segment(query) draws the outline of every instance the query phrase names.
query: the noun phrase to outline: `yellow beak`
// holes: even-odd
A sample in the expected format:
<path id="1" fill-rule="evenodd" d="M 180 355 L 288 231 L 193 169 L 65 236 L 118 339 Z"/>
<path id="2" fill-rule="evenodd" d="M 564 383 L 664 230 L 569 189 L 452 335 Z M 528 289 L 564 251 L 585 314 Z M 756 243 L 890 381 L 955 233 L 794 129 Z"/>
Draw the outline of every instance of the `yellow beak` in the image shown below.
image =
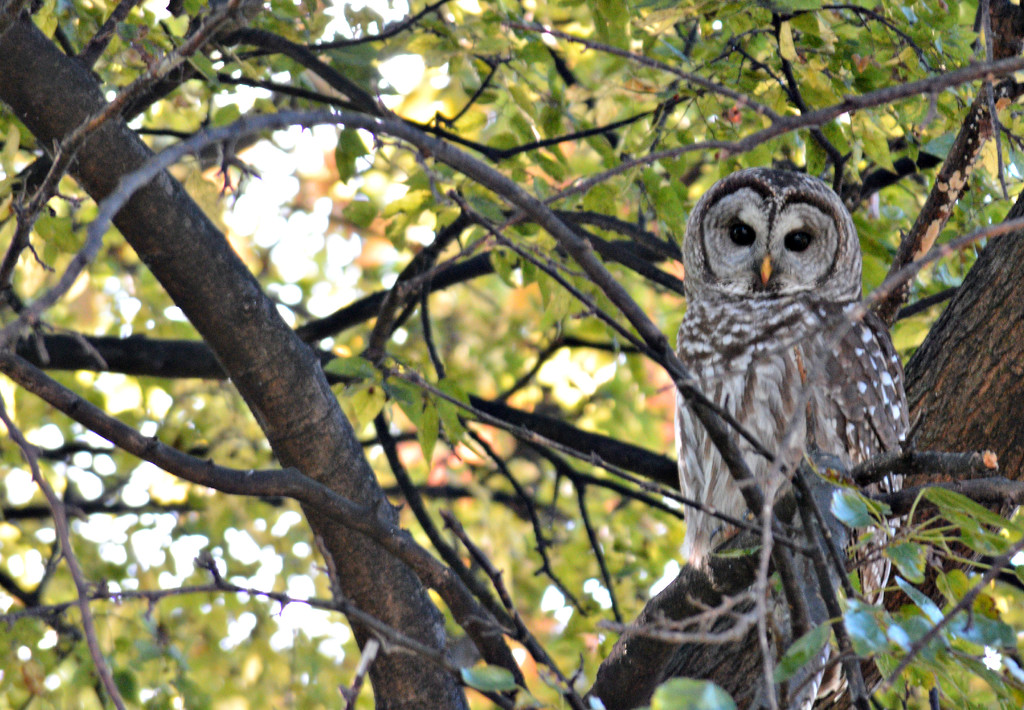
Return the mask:
<path id="1" fill-rule="evenodd" d="M 766 255 L 763 260 L 760 269 L 760 276 L 762 285 L 766 285 L 770 278 L 772 272 L 771 257 Z"/>

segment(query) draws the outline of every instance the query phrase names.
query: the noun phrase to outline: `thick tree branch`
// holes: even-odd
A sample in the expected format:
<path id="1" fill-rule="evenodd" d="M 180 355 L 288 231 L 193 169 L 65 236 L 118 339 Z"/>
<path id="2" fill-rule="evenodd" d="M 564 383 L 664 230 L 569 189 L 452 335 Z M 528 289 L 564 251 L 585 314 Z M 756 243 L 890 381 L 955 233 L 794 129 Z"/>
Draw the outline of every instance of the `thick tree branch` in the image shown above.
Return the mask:
<path id="1" fill-rule="evenodd" d="M 70 391 L 15 355 L 0 352 L 0 371 L 74 420 L 128 452 L 190 482 L 210 487 L 228 494 L 254 496 L 280 496 L 293 498 L 305 506 L 373 539 L 415 571 L 422 581 L 442 595 L 457 620 L 477 643 L 483 656 L 491 662 L 506 667 L 521 681 L 521 675 L 509 649 L 502 640 L 501 625 L 474 600 L 469 590 L 451 569 L 441 564 L 413 541 L 412 537 L 381 513 L 381 509 L 358 505 L 292 468 L 266 471 L 231 469 L 198 459 L 141 434 Z"/>
<path id="2" fill-rule="evenodd" d="M 134 375 L 174 378 L 197 378 L 223 380 L 226 374 L 206 344 L 200 341 L 178 340 L 156 340 L 140 336 L 125 338 L 60 335 L 34 335 L 18 341 L 17 354 L 42 369 L 110 371 Z M 470 396 L 470 404 L 475 408 L 513 427 L 522 427 L 557 442 L 591 453 L 602 460 L 673 488 L 678 487 L 678 475 L 675 462 L 664 456 L 614 438 L 579 429 L 560 419 L 517 409 L 501 402 Z"/>
<path id="3" fill-rule="evenodd" d="M 940 488 L 953 491 L 985 506 L 999 509 L 1018 506 L 1024 503 L 1024 481 L 1007 479 L 1002 477 L 990 477 L 965 480 L 942 481 L 920 486 L 910 486 L 893 493 L 875 494 L 872 498 L 890 506 L 894 515 L 905 515 L 923 506 L 928 507 L 926 501 L 919 502 L 922 492 L 928 488 Z"/>
<path id="4" fill-rule="evenodd" d="M 950 480 L 991 476 L 998 471 L 998 462 L 996 454 L 990 451 L 965 453 L 967 454 L 940 452 L 921 452 L 910 449 L 905 451 L 894 451 L 874 457 L 850 470 L 850 477 L 859 486 L 864 486 L 884 480 L 892 474 L 907 476 L 923 474 L 932 474 Z"/>
<path id="5" fill-rule="evenodd" d="M 211 347 L 261 425 L 281 463 L 294 468 L 393 522 L 397 516 L 386 502 L 353 431 L 322 374 L 317 357 L 292 332 L 220 232 L 169 174 L 161 173 L 131 198 L 114 220 L 117 227 Z M 60 141 L 107 107 L 95 78 L 79 62 L 64 55 L 28 20 L 18 20 L 0 38 L 0 66 L 5 68 L 0 97 L 45 147 Z M 346 596 L 360 608 L 427 645 L 440 649 L 444 644 L 443 620 L 422 584 L 405 564 L 373 541 L 313 509 L 306 508 L 312 526 L 334 558 Z M 81 143 L 72 172 L 83 188 L 99 202 L 115 191 L 120 178 L 150 163 L 153 154 L 118 117 L 105 121 Z M 370 672 L 379 706 L 390 707 L 419 698 L 424 706 L 463 708 L 466 702 L 456 678 L 410 653 L 380 655 Z M 361 644 L 368 638 L 369 631 L 354 620 L 353 629 Z"/>

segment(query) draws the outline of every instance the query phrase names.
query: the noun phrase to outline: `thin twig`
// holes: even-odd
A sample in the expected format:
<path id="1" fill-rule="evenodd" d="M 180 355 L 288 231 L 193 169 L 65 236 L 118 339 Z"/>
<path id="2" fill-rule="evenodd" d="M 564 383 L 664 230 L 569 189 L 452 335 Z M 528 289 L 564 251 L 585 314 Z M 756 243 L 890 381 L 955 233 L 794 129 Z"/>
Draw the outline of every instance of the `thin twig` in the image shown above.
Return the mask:
<path id="1" fill-rule="evenodd" d="M 902 658 L 897 666 L 882 683 L 881 690 L 890 689 L 900 675 L 920 652 L 924 650 L 953 619 L 962 611 L 969 608 L 983 589 L 1004 570 L 1014 556 L 1024 549 L 1024 537 L 1014 544 L 1003 554 L 992 560 L 991 566 L 972 587 L 953 607 L 942 619 L 928 630 L 925 634 L 915 641 L 906 655 Z"/>
<path id="2" fill-rule="evenodd" d="M 509 28 L 538 33 L 580 44 L 594 50 L 628 59 L 636 63 L 668 73 L 681 79 L 686 82 L 733 100 L 739 105 L 749 108 L 758 114 L 765 116 L 775 121 L 782 118 L 768 107 L 753 100 L 748 95 L 729 88 L 699 75 L 681 70 L 677 67 L 646 56 L 627 51 L 607 44 L 576 36 L 539 24 L 510 21 L 505 23 Z"/>
<path id="3" fill-rule="evenodd" d="M 536 639 L 523 621 L 502 579 L 502 572 L 496 568 L 490 559 L 470 538 L 458 519 L 449 511 L 441 511 L 441 515 L 447 525 L 466 547 L 476 563 L 480 565 L 490 579 L 499 597 L 514 620 L 515 636 L 524 646 L 536 661 L 550 669 L 562 686 L 560 692 L 562 696 L 574 710 L 585 710 L 585 704 L 573 687 L 571 680 L 563 673 L 541 644 Z"/>
<path id="4" fill-rule="evenodd" d="M 77 591 L 77 603 L 81 616 L 83 630 L 92 659 L 101 683 L 117 710 L 127 710 L 115 682 L 112 673 L 100 647 L 95 624 L 89 602 L 89 584 L 74 552 L 67 517 L 62 502 L 41 472 L 33 445 L 28 442 L 8 413 L 2 397 L 0 397 L 0 419 L 7 428 L 8 435 L 19 448 L 32 473 L 32 477 L 43 493 L 53 513 L 54 528 Z"/>
<path id="5" fill-rule="evenodd" d="M 756 614 L 737 611 L 739 607 L 751 608 L 755 606 L 753 602 L 753 594 L 750 590 L 725 597 L 720 604 L 678 621 L 663 619 L 651 623 L 631 624 L 602 620 L 598 622 L 598 627 L 621 634 L 630 633 L 678 645 L 693 643 L 700 644 L 721 644 L 736 643 L 744 640 L 749 630 L 756 625 Z M 726 621 L 732 622 L 723 630 L 714 630 Z M 699 630 L 691 631 L 694 627 Z"/>
<path id="6" fill-rule="evenodd" d="M 362 688 L 366 676 L 375 659 L 380 648 L 380 642 L 374 638 L 369 638 L 363 647 L 359 663 L 356 669 L 355 676 L 350 686 L 346 687 L 342 686 L 339 689 L 343 697 L 346 710 L 353 708 Z"/>
<path id="7" fill-rule="evenodd" d="M 949 287 L 935 294 L 922 298 L 915 302 L 901 308 L 896 315 L 894 322 L 914 316 L 936 305 L 953 298 L 959 290 L 959 287 Z"/>
<path id="8" fill-rule="evenodd" d="M 585 613 L 582 606 L 574 594 L 561 580 L 555 572 L 548 553 L 549 544 L 544 535 L 544 530 L 537 512 L 537 504 L 527 492 L 512 473 L 505 462 L 489 444 L 484 438 L 471 428 L 467 428 L 468 434 L 479 447 L 489 456 L 504 478 L 508 481 L 527 510 L 534 533 L 536 544 L 536 549 L 541 558 L 541 568 L 539 572 L 545 574 L 566 598 L 572 606 L 581 612 Z"/>

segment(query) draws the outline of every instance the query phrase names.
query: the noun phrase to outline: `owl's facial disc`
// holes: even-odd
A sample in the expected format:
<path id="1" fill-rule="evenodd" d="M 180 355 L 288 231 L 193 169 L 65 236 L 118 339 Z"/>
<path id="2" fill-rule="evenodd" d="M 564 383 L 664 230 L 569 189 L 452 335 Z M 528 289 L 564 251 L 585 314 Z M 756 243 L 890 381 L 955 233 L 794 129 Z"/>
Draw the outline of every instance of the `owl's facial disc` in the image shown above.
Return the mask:
<path id="1" fill-rule="evenodd" d="M 750 188 L 744 187 L 720 198 L 709 211 L 705 223 L 705 262 L 712 276 L 710 280 L 716 291 L 732 295 L 783 296 L 814 290 L 827 275 L 836 255 L 838 236 L 834 221 L 829 213 L 811 202 L 795 200 L 778 202 Z"/>

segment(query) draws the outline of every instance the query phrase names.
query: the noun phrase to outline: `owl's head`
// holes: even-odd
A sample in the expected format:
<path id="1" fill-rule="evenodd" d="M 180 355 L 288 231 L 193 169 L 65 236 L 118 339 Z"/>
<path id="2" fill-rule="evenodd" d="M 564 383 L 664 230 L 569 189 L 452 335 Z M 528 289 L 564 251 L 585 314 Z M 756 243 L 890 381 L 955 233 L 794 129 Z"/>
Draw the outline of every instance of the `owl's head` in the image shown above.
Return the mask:
<path id="1" fill-rule="evenodd" d="M 820 180 L 796 172 L 759 168 L 738 171 L 714 184 L 698 201 L 687 222 L 683 252 L 687 298 L 742 297 L 766 298 L 805 295 L 829 301 L 859 300 L 861 293 L 861 253 L 855 226 L 840 198 Z"/>

